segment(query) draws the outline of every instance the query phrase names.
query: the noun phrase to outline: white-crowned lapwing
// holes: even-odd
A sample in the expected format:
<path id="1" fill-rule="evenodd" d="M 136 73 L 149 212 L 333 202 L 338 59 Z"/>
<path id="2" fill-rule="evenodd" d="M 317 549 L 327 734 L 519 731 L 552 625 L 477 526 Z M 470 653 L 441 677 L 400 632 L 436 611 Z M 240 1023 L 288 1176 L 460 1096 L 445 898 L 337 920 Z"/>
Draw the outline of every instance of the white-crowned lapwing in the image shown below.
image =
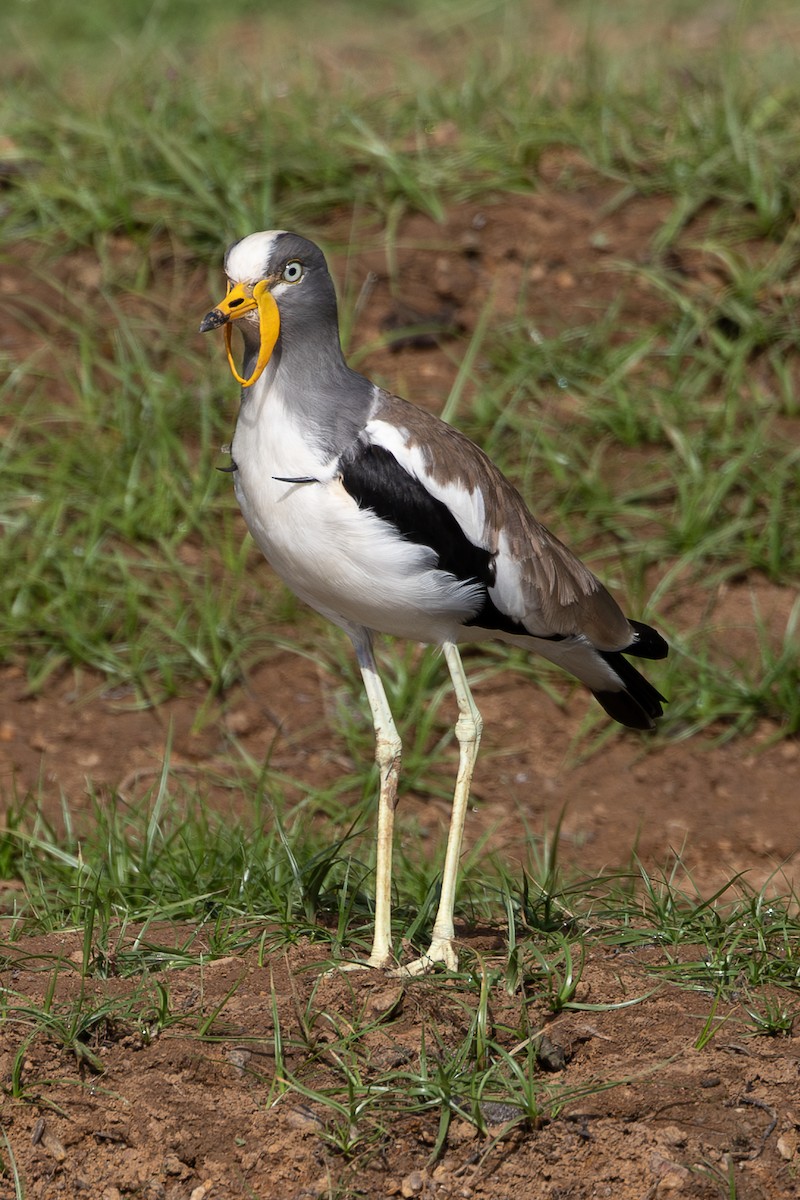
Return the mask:
<path id="1" fill-rule="evenodd" d="M 456 728 L 460 757 L 438 912 L 429 949 L 402 971 L 419 974 L 439 962 L 455 970 L 453 911 L 464 820 L 482 723 L 470 692 L 457 646 L 459 642 L 498 639 L 542 655 L 583 681 L 610 716 L 632 729 L 651 729 L 665 699 L 625 658 L 661 659 L 668 653 L 664 639 L 649 626 L 628 619 L 599 580 L 529 512 L 522 498 L 479 447 L 436 417 L 387 392 L 349 368 L 341 352 L 335 291 L 323 254 L 315 244 L 290 232 L 267 230 L 235 242 L 224 259 L 229 288 L 226 298 L 202 320 L 201 332 L 224 326 L 229 362 L 243 390 L 230 463 L 236 494 L 251 534 L 278 575 L 304 601 L 347 631 L 354 645 L 372 712 L 380 773 L 374 938 L 368 966 L 391 966 L 391 855 L 401 744 L 374 660 L 371 637 L 375 631 L 442 646 L 460 710 Z M 244 337 L 244 364 L 240 376 L 231 357 L 230 332 L 234 320 Z"/>

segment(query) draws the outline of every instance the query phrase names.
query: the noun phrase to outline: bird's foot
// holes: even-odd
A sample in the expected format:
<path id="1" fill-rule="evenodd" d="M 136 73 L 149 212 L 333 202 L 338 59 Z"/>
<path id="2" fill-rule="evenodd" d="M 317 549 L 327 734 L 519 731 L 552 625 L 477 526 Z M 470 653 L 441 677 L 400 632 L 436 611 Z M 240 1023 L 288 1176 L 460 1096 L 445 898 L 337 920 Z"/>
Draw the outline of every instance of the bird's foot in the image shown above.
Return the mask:
<path id="1" fill-rule="evenodd" d="M 398 977 L 423 975 L 432 971 L 437 963 L 443 963 L 450 972 L 458 972 L 458 956 L 451 937 L 442 938 L 434 938 L 427 952 L 417 959 L 410 963 L 394 969 L 391 974 Z"/>
<path id="2" fill-rule="evenodd" d="M 332 975 L 339 972 L 350 972 L 368 970 L 382 970 L 395 977 L 404 978 L 420 976 L 432 972 L 437 964 L 442 963 L 449 972 L 458 972 L 458 956 L 452 937 L 434 937 L 426 953 L 409 963 L 398 967 L 393 966 L 391 951 L 372 953 L 367 960 L 350 961 L 338 963 L 327 971 L 325 975 Z"/>
<path id="3" fill-rule="evenodd" d="M 367 960 L 350 961 L 338 963 L 324 973 L 329 976 L 340 972 L 352 972 L 366 970 L 384 970 L 390 967 L 392 962 L 392 955 L 387 951 L 384 955 L 372 953 Z"/>

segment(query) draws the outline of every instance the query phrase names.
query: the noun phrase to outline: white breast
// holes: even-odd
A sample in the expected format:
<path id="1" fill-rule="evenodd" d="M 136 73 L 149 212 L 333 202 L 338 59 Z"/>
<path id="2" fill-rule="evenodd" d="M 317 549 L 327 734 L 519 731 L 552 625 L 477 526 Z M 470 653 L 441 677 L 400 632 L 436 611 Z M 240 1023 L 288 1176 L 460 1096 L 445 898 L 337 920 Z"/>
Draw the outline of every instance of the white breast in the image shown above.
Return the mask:
<path id="1" fill-rule="evenodd" d="M 298 427 L 287 404 L 274 385 L 265 389 L 256 384 L 243 403 L 231 449 L 237 468 L 234 479 L 237 498 L 251 534 L 277 574 L 304 601 L 340 625 L 358 625 L 414 640 L 438 643 L 455 636 L 458 629 L 479 607 L 478 590 L 437 569 L 434 551 L 402 539 L 393 527 L 368 510 L 359 509 L 336 473 L 336 458 L 327 460 Z M 281 480 L 308 477 L 320 482 L 290 484 Z"/>

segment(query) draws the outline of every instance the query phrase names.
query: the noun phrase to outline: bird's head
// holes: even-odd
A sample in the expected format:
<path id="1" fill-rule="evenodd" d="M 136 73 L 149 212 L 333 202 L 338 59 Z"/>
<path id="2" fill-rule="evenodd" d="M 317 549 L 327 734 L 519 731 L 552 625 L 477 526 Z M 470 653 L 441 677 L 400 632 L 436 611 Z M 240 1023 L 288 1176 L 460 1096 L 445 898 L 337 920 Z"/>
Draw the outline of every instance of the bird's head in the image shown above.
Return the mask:
<path id="1" fill-rule="evenodd" d="M 315 244 L 297 235 L 284 231 L 266 231 L 252 234 L 233 244 L 227 251 L 224 267 L 228 280 L 228 290 L 224 299 L 202 319 L 200 333 L 223 327 L 228 360 L 234 377 L 245 387 L 250 387 L 258 380 L 271 358 L 282 332 L 291 330 L 299 336 L 310 335 L 320 323 L 336 322 L 336 304 L 333 286 L 323 254 Z M 257 329 L 259 343 L 255 365 L 249 378 L 245 379 L 237 371 L 231 351 L 231 323 L 240 320 Z"/>

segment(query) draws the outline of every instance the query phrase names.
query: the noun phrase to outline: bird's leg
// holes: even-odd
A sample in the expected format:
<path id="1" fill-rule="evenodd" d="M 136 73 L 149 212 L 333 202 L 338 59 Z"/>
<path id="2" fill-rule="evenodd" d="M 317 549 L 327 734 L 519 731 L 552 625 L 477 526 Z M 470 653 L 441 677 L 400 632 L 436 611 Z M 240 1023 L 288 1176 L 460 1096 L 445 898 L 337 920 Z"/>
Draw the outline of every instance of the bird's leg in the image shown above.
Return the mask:
<path id="1" fill-rule="evenodd" d="M 372 714 L 375 733 L 375 757 L 380 773 L 380 789 L 378 807 L 376 855 L 375 914 L 373 945 L 367 964 L 352 964 L 383 968 L 390 964 L 392 949 L 391 924 L 391 885 L 393 832 L 402 745 L 377 668 L 368 631 L 359 631 L 359 635 L 351 633 Z"/>
<path id="2" fill-rule="evenodd" d="M 459 711 L 455 730 L 460 749 L 458 775 L 456 783 L 443 873 L 439 906 L 428 951 L 417 960 L 398 970 L 397 974 L 422 974 L 432 969 L 435 963 L 443 962 L 449 970 L 457 971 L 458 959 L 454 944 L 453 914 L 463 833 L 474 766 L 477 758 L 483 721 L 470 692 L 459 651 L 454 643 L 445 642 L 443 651 L 451 676 Z"/>

